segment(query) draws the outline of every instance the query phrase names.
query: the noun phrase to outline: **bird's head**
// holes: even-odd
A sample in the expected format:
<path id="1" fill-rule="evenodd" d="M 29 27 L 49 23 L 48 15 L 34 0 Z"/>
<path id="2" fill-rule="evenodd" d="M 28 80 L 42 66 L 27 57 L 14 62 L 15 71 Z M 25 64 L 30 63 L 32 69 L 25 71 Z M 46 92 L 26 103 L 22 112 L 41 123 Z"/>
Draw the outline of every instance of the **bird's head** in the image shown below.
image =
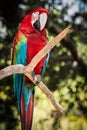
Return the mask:
<path id="1" fill-rule="evenodd" d="M 29 31 L 35 29 L 39 31 L 42 31 L 45 27 L 47 21 L 48 15 L 49 13 L 47 12 L 49 11 L 43 8 L 38 8 L 36 9 L 35 9 L 32 11 L 26 16 L 25 17 L 22 22 L 20 28 L 21 26 L 21 28 L 26 30 L 26 28 L 28 32 Z"/>
<path id="2" fill-rule="evenodd" d="M 46 24 L 48 16 L 48 11 L 46 9 L 42 8 L 38 8 L 38 9 L 33 10 L 31 18 L 31 23 L 33 27 L 40 31 L 42 31 Z"/>

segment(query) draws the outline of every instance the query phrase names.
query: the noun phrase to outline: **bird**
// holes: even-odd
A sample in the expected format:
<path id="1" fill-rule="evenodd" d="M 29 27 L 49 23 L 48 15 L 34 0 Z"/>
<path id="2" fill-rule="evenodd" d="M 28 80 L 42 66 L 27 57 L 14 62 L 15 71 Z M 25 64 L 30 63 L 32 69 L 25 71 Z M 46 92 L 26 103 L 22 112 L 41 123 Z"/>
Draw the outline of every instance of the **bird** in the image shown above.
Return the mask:
<path id="1" fill-rule="evenodd" d="M 43 8 L 36 8 L 28 13 L 23 19 L 19 26 L 18 30 L 13 40 L 12 48 L 11 53 L 11 63 L 14 64 L 22 64 L 25 66 L 29 64 L 33 58 L 47 43 L 47 37 L 46 24 L 48 19 L 49 13 L 47 9 Z M 21 125 L 21 129 L 24 130 L 31 130 L 32 128 L 33 113 L 34 107 L 34 87 L 35 87 L 33 83 L 25 76 L 22 74 L 14 74 L 13 78 L 14 80 L 14 91 L 17 101 L 19 114 L 20 114 Z M 39 62 L 35 67 L 32 73 L 32 76 L 36 75 L 40 75 L 42 77 L 45 71 L 48 62 L 49 56 L 49 52 L 45 57 L 40 60 Z M 39 78 L 38 81 L 39 82 L 40 82 Z"/>

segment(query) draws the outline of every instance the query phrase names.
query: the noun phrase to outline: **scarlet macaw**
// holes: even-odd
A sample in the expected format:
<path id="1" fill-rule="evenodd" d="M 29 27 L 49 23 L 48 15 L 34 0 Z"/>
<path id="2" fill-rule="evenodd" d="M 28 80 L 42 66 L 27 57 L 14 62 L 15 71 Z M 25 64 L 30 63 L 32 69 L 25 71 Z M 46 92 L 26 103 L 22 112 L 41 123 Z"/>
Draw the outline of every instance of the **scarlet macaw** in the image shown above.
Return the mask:
<path id="1" fill-rule="evenodd" d="M 45 46 L 47 42 L 46 31 L 45 26 L 47 21 L 48 15 L 48 10 L 47 10 L 43 8 L 37 8 L 26 15 L 21 23 L 18 31 L 15 37 L 13 42 L 12 59 L 12 64 L 21 64 L 25 65 L 29 64 L 34 56 Z M 31 81 L 22 74 L 15 74 L 14 77 L 14 91 L 17 99 L 18 109 L 20 113 L 21 124 L 22 130 L 31 130 L 32 124 L 33 111 L 34 101 L 34 85 L 33 87 Z M 34 73 L 37 74 L 41 75 L 44 73 L 48 59 L 49 56 L 45 56 L 45 57 L 41 59 L 41 60 L 36 66 L 34 69 Z"/>

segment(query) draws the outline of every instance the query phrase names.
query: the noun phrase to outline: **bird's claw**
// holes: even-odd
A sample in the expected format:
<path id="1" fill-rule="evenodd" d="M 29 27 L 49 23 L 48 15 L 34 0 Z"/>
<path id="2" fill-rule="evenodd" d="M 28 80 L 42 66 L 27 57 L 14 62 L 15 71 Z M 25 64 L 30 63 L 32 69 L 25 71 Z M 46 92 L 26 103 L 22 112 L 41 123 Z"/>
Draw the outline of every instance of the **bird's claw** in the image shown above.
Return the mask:
<path id="1" fill-rule="evenodd" d="M 36 84 L 37 85 L 40 83 L 41 79 L 41 75 L 37 75 L 39 74 L 35 75 L 36 79 L 37 79 Z"/>
<path id="2" fill-rule="evenodd" d="M 41 79 L 41 75 L 33 73 L 35 72 L 33 70 L 32 74 L 33 80 L 37 81 L 36 82 L 36 86 L 37 85 L 40 83 Z"/>
<path id="3" fill-rule="evenodd" d="M 33 72 L 32 70 L 32 75 L 34 81 L 35 75 L 34 70 Z"/>

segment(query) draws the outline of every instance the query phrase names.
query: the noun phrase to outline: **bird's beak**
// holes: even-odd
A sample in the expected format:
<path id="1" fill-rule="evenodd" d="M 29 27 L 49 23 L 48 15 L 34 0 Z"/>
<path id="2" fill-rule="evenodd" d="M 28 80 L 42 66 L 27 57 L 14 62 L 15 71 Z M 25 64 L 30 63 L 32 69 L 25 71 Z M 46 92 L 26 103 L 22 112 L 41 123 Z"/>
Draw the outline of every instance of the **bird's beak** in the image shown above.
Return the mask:
<path id="1" fill-rule="evenodd" d="M 45 13 L 41 13 L 39 16 L 40 27 L 40 31 L 42 31 L 46 24 L 47 20 L 47 14 Z"/>
<path id="2" fill-rule="evenodd" d="M 34 13 L 32 15 L 32 21 L 31 22 L 32 24 L 37 30 L 42 31 L 45 26 L 47 21 L 47 17 L 48 17 L 46 13 L 41 13 L 39 16 L 38 12 Z"/>

